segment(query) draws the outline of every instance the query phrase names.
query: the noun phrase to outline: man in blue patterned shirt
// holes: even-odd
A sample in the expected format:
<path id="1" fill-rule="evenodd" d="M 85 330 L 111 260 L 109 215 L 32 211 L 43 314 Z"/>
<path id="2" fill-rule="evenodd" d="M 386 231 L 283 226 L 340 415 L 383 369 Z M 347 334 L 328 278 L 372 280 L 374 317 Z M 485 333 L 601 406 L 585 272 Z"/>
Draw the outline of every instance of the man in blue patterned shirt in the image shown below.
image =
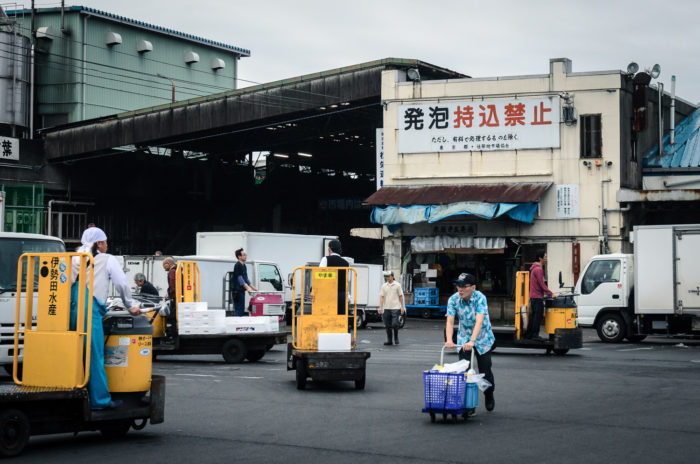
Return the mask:
<path id="1" fill-rule="evenodd" d="M 450 297 L 447 306 L 446 337 L 446 349 L 455 347 L 452 338 L 455 315 L 458 315 L 459 322 L 457 344 L 461 346 L 459 350 L 459 358 L 470 360 L 472 348 L 476 350 L 475 356 L 479 372 L 484 374 L 484 378 L 490 382 L 491 386 L 484 392 L 486 409 L 491 412 L 495 406 L 494 392 L 495 384 L 491 366 L 491 352 L 494 346 L 495 339 L 490 322 L 486 297 L 476 289 L 476 280 L 474 276 L 468 273 L 461 273 L 455 282 L 458 291 Z"/>

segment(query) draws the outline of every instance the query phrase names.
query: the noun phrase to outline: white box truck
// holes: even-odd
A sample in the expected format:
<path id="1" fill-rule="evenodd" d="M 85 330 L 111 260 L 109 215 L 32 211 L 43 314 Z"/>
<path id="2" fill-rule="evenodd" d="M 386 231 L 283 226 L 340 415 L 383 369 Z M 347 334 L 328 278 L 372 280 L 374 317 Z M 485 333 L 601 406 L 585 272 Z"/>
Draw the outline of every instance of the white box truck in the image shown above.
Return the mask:
<path id="1" fill-rule="evenodd" d="M 12 371 L 14 344 L 14 331 L 17 295 L 19 292 L 21 308 L 25 305 L 24 289 L 17 289 L 17 281 L 18 261 L 20 256 L 25 253 L 54 252 L 65 252 L 65 247 L 63 241 L 55 237 L 37 234 L 4 232 L 0 232 L 0 364 L 7 370 Z M 33 305 L 34 311 L 32 318 L 36 319 L 36 309 L 38 305 L 38 296 L 35 291 L 34 296 L 35 300 Z M 20 311 L 20 324 L 24 324 L 24 311 Z M 20 345 L 19 356 L 22 360 L 22 349 Z M 38 268 L 34 275 L 38 280 Z M 0 217 L 0 222 L 4 218 Z"/>
<path id="2" fill-rule="evenodd" d="M 288 279 L 294 268 L 313 261 L 319 262 L 326 253 L 330 241 L 339 238 L 335 236 L 309 235 L 254 232 L 197 232 L 196 237 L 196 255 L 200 257 L 206 256 L 225 257 L 230 258 L 235 262 L 235 251 L 240 248 L 245 249 L 249 260 L 259 262 L 277 263 L 284 282 L 285 302 L 291 303 L 291 286 Z"/>
<path id="3" fill-rule="evenodd" d="M 700 334 L 700 224 L 684 225 L 635 226 L 631 237 L 633 244 L 633 254 L 610 254 L 594 256 L 587 264 L 575 288 L 579 326 L 595 327 L 601 341 L 615 343 L 626 338 L 631 341 L 640 341 L 650 334 Z"/>

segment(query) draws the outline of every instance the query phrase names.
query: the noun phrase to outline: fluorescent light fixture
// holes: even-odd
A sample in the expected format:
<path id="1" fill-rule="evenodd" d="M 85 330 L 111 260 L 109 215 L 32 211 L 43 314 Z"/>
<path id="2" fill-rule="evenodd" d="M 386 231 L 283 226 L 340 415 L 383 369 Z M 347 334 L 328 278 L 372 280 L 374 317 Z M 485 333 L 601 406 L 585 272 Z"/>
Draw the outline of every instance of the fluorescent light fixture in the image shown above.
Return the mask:
<path id="1" fill-rule="evenodd" d="M 338 106 L 337 104 L 334 104 L 330 105 L 330 108 L 337 108 Z"/>
<path id="2" fill-rule="evenodd" d="M 279 158 L 289 158 L 289 155 L 286 154 L 276 153 L 272 156 Z"/>
<path id="3" fill-rule="evenodd" d="M 302 157 L 311 158 L 312 156 L 312 154 L 299 152 L 298 155 L 298 156 Z"/>

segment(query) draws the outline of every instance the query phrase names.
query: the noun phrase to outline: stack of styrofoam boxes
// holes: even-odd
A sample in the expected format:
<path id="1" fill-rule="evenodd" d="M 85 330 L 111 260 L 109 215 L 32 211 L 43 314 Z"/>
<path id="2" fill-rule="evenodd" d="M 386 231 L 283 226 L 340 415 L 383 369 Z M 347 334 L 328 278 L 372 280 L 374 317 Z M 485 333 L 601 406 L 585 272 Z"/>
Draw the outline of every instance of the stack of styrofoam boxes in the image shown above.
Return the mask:
<path id="1" fill-rule="evenodd" d="M 205 335 L 226 333 L 226 322 L 225 310 L 207 310 L 207 302 L 197 302 L 195 303 L 180 303 L 178 306 L 178 333 L 181 335 Z"/>
<path id="2" fill-rule="evenodd" d="M 253 317 L 230 317 L 226 318 L 225 323 L 226 333 L 256 333 L 275 332 L 279 331 L 279 322 L 276 316 L 257 316 Z"/>

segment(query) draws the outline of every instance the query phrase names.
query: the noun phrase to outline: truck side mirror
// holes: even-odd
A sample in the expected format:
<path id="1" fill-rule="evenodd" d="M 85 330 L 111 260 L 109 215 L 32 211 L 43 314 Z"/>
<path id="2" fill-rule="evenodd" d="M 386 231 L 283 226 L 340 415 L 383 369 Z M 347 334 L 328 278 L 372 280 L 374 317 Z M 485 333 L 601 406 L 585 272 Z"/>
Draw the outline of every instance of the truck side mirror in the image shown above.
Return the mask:
<path id="1" fill-rule="evenodd" d="M 564 286 L 562 275 L 562 271 L 559 271 L 558 277 L 559 283 L 559 288 L 563 288 Z"/>

